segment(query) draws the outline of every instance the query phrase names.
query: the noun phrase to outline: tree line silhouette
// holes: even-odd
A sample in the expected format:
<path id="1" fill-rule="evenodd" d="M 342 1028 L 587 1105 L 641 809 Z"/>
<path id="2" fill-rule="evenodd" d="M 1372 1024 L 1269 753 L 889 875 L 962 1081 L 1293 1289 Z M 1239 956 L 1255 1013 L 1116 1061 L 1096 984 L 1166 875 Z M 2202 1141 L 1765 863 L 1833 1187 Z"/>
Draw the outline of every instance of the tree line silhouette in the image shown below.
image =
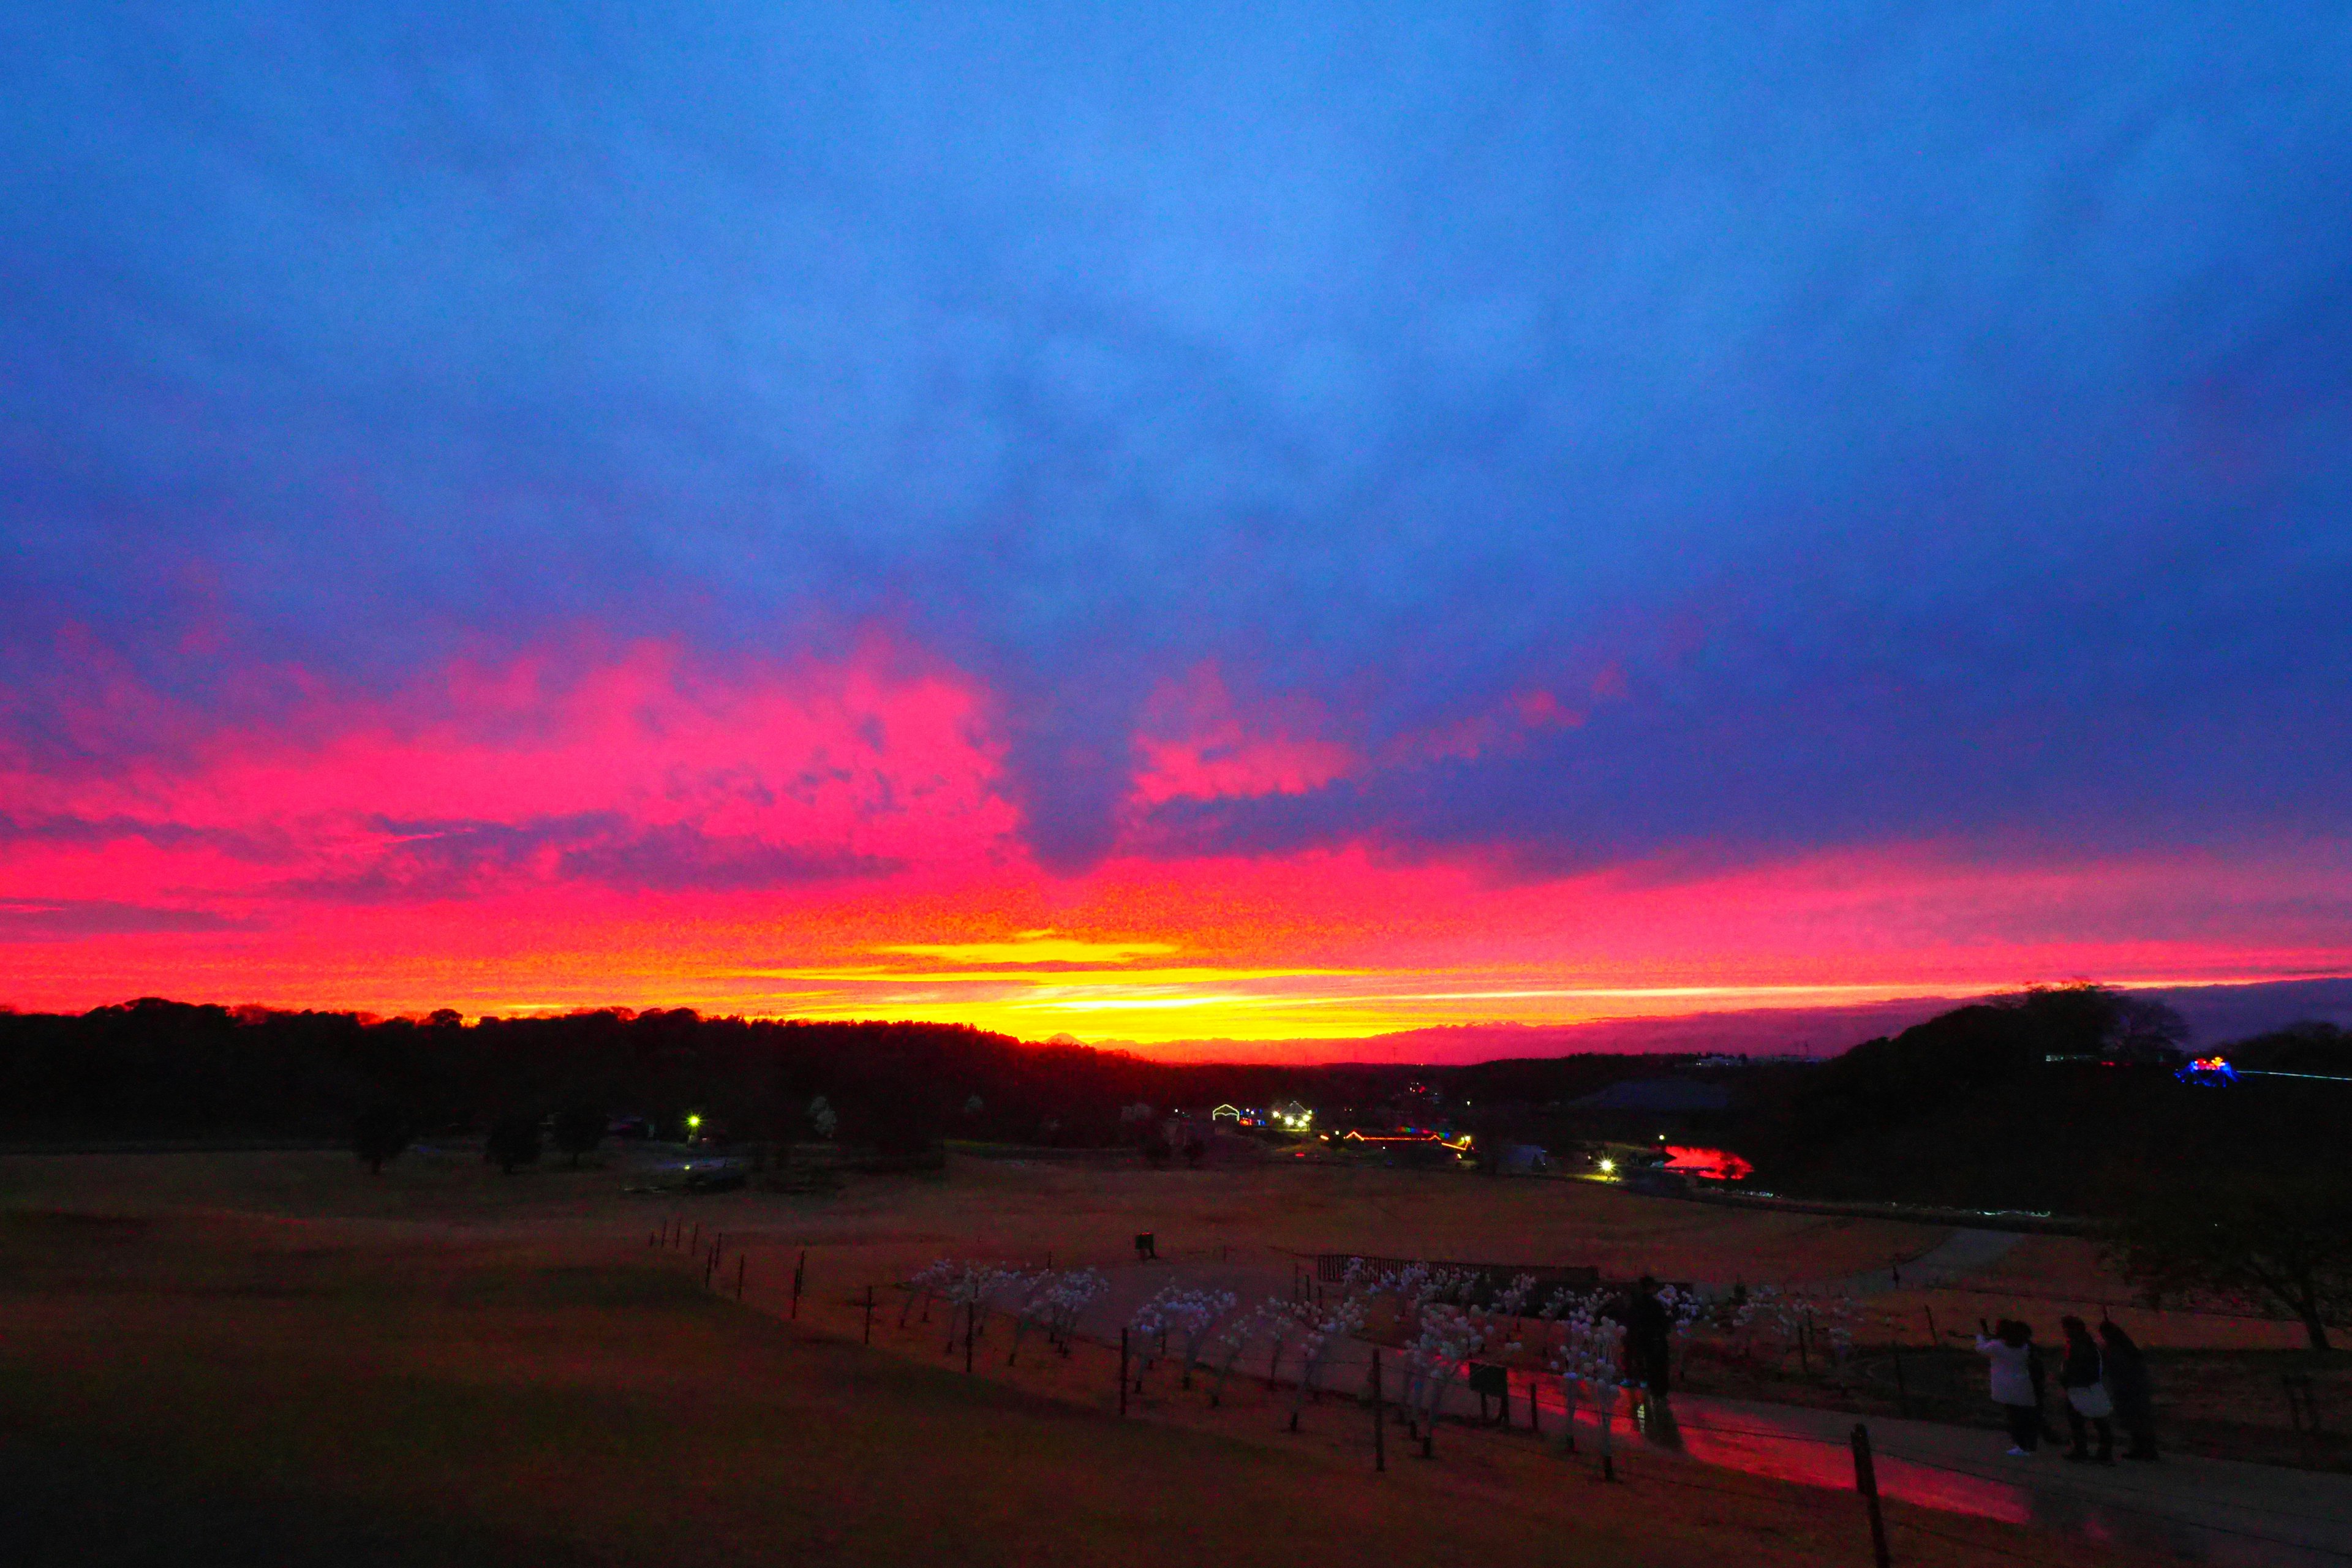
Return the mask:
<path id="1" fill-rule="evenodd" d="M 1032 1045 L 968 1026 L 923 1023 L 775 1021 L 702 1016 L 690 1010 L 604 1009 L 550 1016 L 464 1020 L 449 1010 L 417 1018 L 213 1005 L 145 998 L 75 1016 L 0 1013 L 0 1135 L 21 1140 L 347 1136 L 368 1128 L 484 1132 L 504 1119 L 552 1120 L 556 1134 L 634 1116 L 669 1134 L 695 1113 L 708 1131 L 748 1139 L 794 1140 L 826 1134 L 888 1152 L 923 1148 L 949 1136 L 1100 1146 L 1135 1141 L 1147 1122 L 1121 1111 L 1305 1098 L 1378 1100 L 1410 1074 L 1403 1068 L 1173 1064 L 1071 1044 Z M 814 1126 L 812 1109 L 821 1100 L 830 1126 Z"/>

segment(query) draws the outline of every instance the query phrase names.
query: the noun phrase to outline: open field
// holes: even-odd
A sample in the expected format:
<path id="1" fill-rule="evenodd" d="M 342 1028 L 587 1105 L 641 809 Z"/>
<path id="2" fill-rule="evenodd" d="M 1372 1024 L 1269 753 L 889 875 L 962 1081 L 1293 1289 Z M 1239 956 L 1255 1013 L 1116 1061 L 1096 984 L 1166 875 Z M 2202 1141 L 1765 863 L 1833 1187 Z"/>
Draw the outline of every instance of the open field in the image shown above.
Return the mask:
<path id="1" fill-rule="evenodd" d="M 1949 1233 L 1940 1226 L 1665 1203 L 1587 1184 L 1476 1179 L 1367 1167 L 1260 1165 L 1198 1172 L 955 1159 L 950 1180 L 862 1179 L 828 1199 L 746 1191 L 692 1199 L 693 1212 L 706 1226 L 922 1261 L 944 1249 L 982 1258 L 1030 1258 L 1056 1247 L 1066 1258 L 1126 1257 L 1137 1231 L 1158 1233 L 1163 1250 L 1200 1251 L 1229 1247 L 1594 1265 L 1613 1275 L 1787 1283 L 1842 1276 L 1923 1254 Z M 658 1201 L 621 1196 L 624 1173 L 612 1167 L 571 1172 L 555 1163 L 506 1179 L 464 1149 L 408 1154 L 374 1181 L 330 1151 L 0 1158 L 0 1204 L 138 1213 L 216 1212 L 359 1225 L 383 1221 L 479 1233 L 523 1228 L 531 1234 L 624 1235 L 648 1226 Z"/>
<path id="2" fill-rule="evenodd" d="M 1710 1209 L 1583 1186 L 1350 1170 L 1151 1173 L 956 1161 L 947 1180 L 870 1179 L 827 1199 L 744 1192 L 688 1201 L 624 1196 L 619 1169 L 547 1170 L 508 1180 L 459 1152 L 405 1159 L 380 1182 L 330 1153 L 0 1158 L 0 1479 L 30 1504 L 33 1540 L 79 1562 L 182 1562 L 194 1538 L 226 1556 L 289 1563 L 818 1561 L 994 1563 L 1160 1561 L 1172 1548 L 1239 1563 L 1293 1561 L 1301 1544 L 1414 1563 L 1543 1557 L 1599 1564 L 1858 1561 L 1866 1548 L 1853 1499 L 1644 1453 L 1618 1487 L 1526 1436 L 1447 1432 L 1438 1461 L 1369 1472 L 1369 1433 L 1343 1404 L 1317 1408 L 1300 1436 L 1281 1431 L 1284 1399 L 1238 1379 L 1219 1412 L 1154 1388 L 1139 1417 L 1120 1422 L 1101 1365 L 1040 1353 L 967 1382 L 929 1326 L 883 1318 L 872 1350 L 860 1348 L 853 1293 L 941 1254 L 1114 1263 L 1144 1228 L 1169 1252 L 1278 1282 L 1293 1264 L 1281 1249 L 1415 1252 L 1749 1280 L 1835 1277 L 1934 1246 L 1933 1227 Z M 2146 1562 L 2126 1552 L 1896 1506 L 1900 1562 L 1959 1564 L 2007 1551 L 2084 1563 Z M 707 1290 L 689 1259 L 646 1247 L 650 1228 L 673 1215 L 752 1249 L 751 1312 Z M 799 1321 L 776 1321 L 784 1259 L 808 1247 L 814 1285 Z"/>
<path id="3" fill-rule="evenodd" d="M 877 1352 L 740 1309 L 698 1289 L 687 1271 L 606 1244 L 317 1245 L 308 1225 L 16 1217 L 9 1222 L 0 1454 L 25 1549 L 62 1561 L 134 1563 L 243 1558 L 279 1563 L 1160 1562 L 1172 1550 L 1234 1563 L 1291 1562 L 1301 1548 L 1413 1562 L 1511 1560 L 1529 1553 L 1598 1564 L 1801 1563 L 1853 1554 L 1860 1520 L 1798 1488 L 1743 1479 L 1696 1487 L 1662 1460 L 1612 1489 L 1526 1445 L 1450 1446 L 1443 1460 L 1376 1476 L 1328 1444 L 1285 1439 L 1245 1408 L 1217 1426 L 1114 1417 L 1094 1403 L 921 1365 L 911 1342 Z M 1969 1551 L 1925 1536 L 1906 1562 L 1962 1563 Z M 1937 1521 L 1962 1542 L 2018 1533 L 1970 1521 Z"/>

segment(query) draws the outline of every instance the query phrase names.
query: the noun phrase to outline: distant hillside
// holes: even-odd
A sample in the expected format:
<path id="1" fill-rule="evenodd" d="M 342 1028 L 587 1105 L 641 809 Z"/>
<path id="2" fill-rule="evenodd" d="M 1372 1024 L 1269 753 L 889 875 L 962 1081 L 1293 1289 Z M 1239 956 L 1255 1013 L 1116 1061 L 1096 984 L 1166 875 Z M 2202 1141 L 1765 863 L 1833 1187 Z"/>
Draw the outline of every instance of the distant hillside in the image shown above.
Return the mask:
<path id="1" fill-rule="evenodd" d="M 1351 1039 L 1185 1040 L 1142 1047 L 1118 1041 L 1096 1042 L 1104 1047 L 1143 1051 L 1160 1059 L 1284 1063 L 1345 1060 L 1374 1064 L 1467 1065 L 1500 1059 L 1580 1054 L 1710 1054 L 1834 1056 L 1866 1039 L 1894 1034 L 1984 996 L 1956 994 L 1842 1006 L 1768 1008 L 1699 1012 L 1673 1016 L 1607 1018 L 1564 1025 L 1488 1023 L 1423 1028 Z M 2133 990 L 2128 994 L 2162 1003 L 2183 1016 L 2192 1045 L 2217 1046 L 2309 1021 L 2352 1026 L 2352 976 L 2315 980 Z"/>
<path id="2" fill-rule="evenodd" d="M 2172 1070 L 2187 1032 L 2179 1016 L 2151 994 L 2075 985 L 1962 1006 L 1892 1037 L 1868 1040 L 1831 1062 L 1783 1081 L 1780 1095 L 1749 1102 L 1731 1133 L 1740 1152 L 1755 1162 L 1759 1186 L 1787 1193 L 1841 1198 L 1893 1198 L 1942 1205 L 2091 1212 L 2116 1185 L 2146 1172 L 2241 1171 L 2265 1163 L 2297 1169 L 2340 1142 L 2340 1126 L 2352 1112 L 2352 1081 L 2335 1087 L 2301 1079 L 2248 1078 L 2232 1089 L 2183 1084 Z M 2231 1048 L 2233 1060 L 2247 1068 L 2323 1074 L 2352 1073 L 2352 1037 L 2323 1023 L 2264 1035 Z"/>

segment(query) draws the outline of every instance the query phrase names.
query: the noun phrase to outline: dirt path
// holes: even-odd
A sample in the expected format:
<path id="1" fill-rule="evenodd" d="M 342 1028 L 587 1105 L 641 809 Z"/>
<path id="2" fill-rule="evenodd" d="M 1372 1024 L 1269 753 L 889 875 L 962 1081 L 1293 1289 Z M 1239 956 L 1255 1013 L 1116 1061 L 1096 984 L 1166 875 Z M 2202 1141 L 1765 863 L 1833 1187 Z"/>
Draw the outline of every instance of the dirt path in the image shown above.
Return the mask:
<path id="1" fill-rule="evenodd" d="M 1921 1289 L 1953 1284 L 1995 1265 L 2026 1237 L 2021 1232 L 1966 1228 L 1956 1230 L 1936 1247 L 1907 1261 L 1810 1283 L 1803 1288 L 1822 1295 L 1869 1298 L 1895 1289 Z"/>
<path id="2" fill-rule="evenodd" d="M 1918 1505 L 2172 1552 L 2200 1562 L 2258 1568 L 2303 1568 L 2352 1563 L 2352 1477 L 2195 1458 L 2168 1458 L 2158 1464 L 2105 1466 L 2069 1464 L 2053 1447 L 2028 1459 L 2006 1459 L 2000 1433 L 1925 1422 L 1875 1417 L 1867 1423 L 1882 1492 Z M 1788 1405 L 1683 1395 L 1673 1400 L 1685 1452 L 1702 1461 L 1750 1473 L 1850 1490 L 1853 1483 L 1851 1415 Z"/>

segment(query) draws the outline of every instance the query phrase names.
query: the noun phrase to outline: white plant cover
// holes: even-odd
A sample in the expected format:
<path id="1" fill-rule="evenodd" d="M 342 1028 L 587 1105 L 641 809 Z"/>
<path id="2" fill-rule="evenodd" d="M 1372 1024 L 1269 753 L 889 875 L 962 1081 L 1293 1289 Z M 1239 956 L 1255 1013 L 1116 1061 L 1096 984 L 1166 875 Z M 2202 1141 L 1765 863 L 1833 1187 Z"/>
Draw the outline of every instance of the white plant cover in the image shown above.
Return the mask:
<path id="1" fill-rule="evenodd" d="M 1827 1342 L 1835 1360 L 1843 1363 L 1851 1353 L 1859 1311 L 1857 1303 L 1849 1296 L 1830 1297 L 1801 1290 L 1783 1290 L 1768 1285 L 1757 1287 L 1733 1316 L 1734 1329 L 1748 1333 L 1750 1349 L 1759 1331 L 1771 1331 L 1784 1345 L 1793 1344 L 1803 1327 L 1810 1324 Z"/>
<path id="2" fill-rule="evenodd" d="M 1482 1325 L 1465 1310 L 1431 1300 L 1423 1306 L 1418 1317 L 1418 1332 L 1407 1347 L 1404 1360 L 1412 1381 L 1411 1404 L 1423 1412 L 1425 1419 L 1433 1419 L 1442 1410 L 1445 1393 L 1486 1342 Z"/>
<path id="3" fill-rule="evenodd" d="M 1129 1328 L 1147 1338 L 1161 1337 L 1181 1346 L 1182 1364 L 1189 1368 L 1199 1360 L 1200 1352 L 1217 1323 L 1233 1311 L 1239 1299 L 1231 1291 L 1188 1289 L 1171 1285 L 1164 1288 L 1138 1310 Z"/>
<path id="4" fill-rule="evenodd" d="M 1283 1303 L 1302 1329 L 1301 1369 L 1293 1404 L 1294 1409 L 1313 1390 L 1332 1352 L 1349 1336 L 1360 1331 L 1367 1319 L 1368 1304 L 1362 1298 L 1343 1295 L 1338 1301 L 1322 1304 L 1308 1302 Z"/>

